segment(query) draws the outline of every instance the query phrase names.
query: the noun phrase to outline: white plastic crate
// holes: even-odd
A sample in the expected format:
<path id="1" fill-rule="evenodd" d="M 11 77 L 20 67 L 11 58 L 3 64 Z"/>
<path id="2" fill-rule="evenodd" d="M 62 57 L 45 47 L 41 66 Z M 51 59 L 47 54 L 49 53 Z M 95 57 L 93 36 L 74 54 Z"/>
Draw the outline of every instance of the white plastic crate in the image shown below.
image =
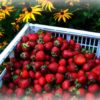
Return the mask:
<path id="1" fill-rule="evenodd" d="M 55 37 L 56 35 L 57 37 L 60 36 L 64 38 L 69 41 L 70 39 L 74 39 L 77 43 L 80 43 L 82 47 L 86 48 L 88 50 L 92 50 L 92 52 L 96 53 L 96 56 L 99 57 L 100 57 L 100 33 L 90 32 L 78 30 L 73 29 L 65 28 L 50 26 L 45 25 L 35 24 L 27 23 L 29 24 L 26 24 L 23 28 L 11 42 L 1 54 L 0 57 L 0 63 L 1 65 L 8 56 L 13 56 L 12 53 L 12 52 L 17 44 L 21 39 L 22 36 L 32 32 L 36 32 L 41 29 L 42 30 L 49 31 L 53 33 Z M 0 86 L 2 86 L 2 79 L 6 72 L 6 69 L 4 69 L 0 76 Z"/>

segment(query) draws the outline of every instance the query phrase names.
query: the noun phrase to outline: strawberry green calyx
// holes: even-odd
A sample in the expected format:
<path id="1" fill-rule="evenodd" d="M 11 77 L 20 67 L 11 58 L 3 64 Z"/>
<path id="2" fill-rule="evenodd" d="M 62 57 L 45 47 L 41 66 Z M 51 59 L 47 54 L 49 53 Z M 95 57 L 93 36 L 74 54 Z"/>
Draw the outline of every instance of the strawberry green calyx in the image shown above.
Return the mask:
<path id="1" fill-rule="evenodd" d="M 60 46 L 60 42 L 57 40 L 55 40 L 54 43 L 55 46 L 59 47 Z"/>
<path id="2" fill-rule="evenodd" d="M 29 48 L 29 47 L 28 43 L 24 43 L 21 45 L 25 48 Z"/>

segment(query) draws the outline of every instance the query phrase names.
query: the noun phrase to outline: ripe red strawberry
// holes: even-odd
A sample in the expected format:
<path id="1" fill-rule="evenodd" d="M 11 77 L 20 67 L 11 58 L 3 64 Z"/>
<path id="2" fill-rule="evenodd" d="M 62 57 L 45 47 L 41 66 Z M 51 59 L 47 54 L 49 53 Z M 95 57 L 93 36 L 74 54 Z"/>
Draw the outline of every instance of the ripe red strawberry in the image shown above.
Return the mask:
<path id="1" fill-rule="evenodd" d="M 64 59 L 60 59 L 59 61 L 59 65 L 64 66 L 66 66 L 67 61 Z"/>
<path id="2" fill-rule="evenodd" d="M 36 92 L 40 93 L 42 90 L 42 89 L 41 85 L 37 84 L 34 84 L 34 88 Z"/>
<path id="3" fill-rule="evenodd" d="M 22 52 L 20 55 L 21 58 L 24 59 L 29 59 L 30 57 L 30 56 L 29 52 Z"/>
<path id="4" fill-rule="evenodd" d="M 55 95 L 57 96 L 61 95 L 59 96 L 62 96 L 63 92 L 62 88 L 57 88 L 55 91 Z"/>
<path id="5" fill-rule="evenodd" d="M 6 92 L 8 96 L 9 94 L 9 96 L 13 94 L 13 89 L 10 89 L 10 87 Z"/>
<path id="6" fill-rule="evenodd" d="M 30 49 L 30 45 L 29 47 L 28 43 L 22 43 L 22 50 L 23 52 L 31 50 Z"/>
<path id="7" fill-rule="evenodd" d="M 58 68 L 58 64 L 55 62 L 51 62 L 53 63 L 49 64 L 48 68 L 51 72 L 56 73 Z"/>
<path id="8" fill-rule="evenodd" d="M 45 50 L 51 50 L 53 46 L 53 43 L 52 42 L 49 42 L 45 43 L 44 47 L 45 45 Z"/>
<path id="9" fill-rule="evenodd" d="M 14 75 L 13 78 L 13 82 L 16 86 L 18 84 L 21 79 L 21 77 L 16 75 Z"/>
<path id="10" fill-rule="evenodd" d="M 50 83 L 54 81 L 55 80 L 55 76 L 52 74 L 46 74 L 45 78 L 48 83 Z"/>
<path id="11" fill-rule="evenodd" d="M 36 44 L 36 42 L 32 41 L 28 41 L 27 43 L 30 48 L 34 48 Z"/>
<path id="12" fill-rule="evenodd" d="M 88 91 L 94 93 L 98 92 L 98 91 L 100 88 L 98 84 L 91 84 L 90 86 L 89 84 Z"/>
<path id="13" fill-rule="evenodd" d="M 58 56 L 60 51 L 59 48 L 54 46 L 51 50 L 51 53 L 53 57 L 57 57 Z"/>
<path id="14" fill-rule="evenodd" d="M 44 50 L 44 44 L 37 44 L 35 47 L 35 48 L 37 51 L 42 50 Z"/>
<path id="15" fill-rule="evenodd" d="M 35 78 L 37 79 L 41 77 L 41 75 L 42 77 L 41 72 L 37 71 L 35 74 Z"/>
<path id="16" fill-rule="evenodd" d="M 64 79 L 64 75 L 59 73 L 56 73 L 56 77 L 55 75 L 56 80 L 56 84 L 57 84 L 61 83 Z"/>
<path id="17" fill-rule="evenodd" d="M 39 84 L 39 83 L 38 79 L 34 79 L 33 85 L 34 84 Z"/>
<path id="18" fill-rule="evenodd" d="M 86 77 L 84 76 L 79 76 L 78 78 L 78 82 L 82 84 L 84 84 L 86 81 Z"/>
<path id="19" fill-rule="evenodd" d="M 81 51 L 81 45 L 78 43 L 76 43 L 74 49 L 76 51 Z"/>
<path id="20" fill-rule="evenodd" d="M 50 60 L 50 55 L 47 55 L 46 53 L 45 58 L 47 60 Z M 48 61 L 48 62 L 49 62 L 50 61 Z"/>
<path id="21" fill-rule="evenodd" d="M 16 69 L 14 73 L 17 75 L 20 75 L 21 71 L 20 69 Z"/>
<path id="22" fill-rule="evenodd" d="M 93 53 L 85 53 L 85 57 L 88 59 L 93 59 L 95 56 L 95 54 Z"/>
<path id="23" fill-rule="evenodd" d="M 58 72 L 61 73 L 66 73 L 66 67 L 64 66 L 59 66 L 58 68 Z"/>
<path id="24" fill-rule="evenodd" d="M 52 40 L 52 34 L 50 33 L 51 34 L 46 33 L 46 34 L 43 38 L 44 43 L 49 42 Z"/>
<path id="25" fill-rule="evenodd" d="M 12 82 L 11 81 L 8 85 L 9 88 L 14 89 L 14 83 Z"/>
<path id="26" fill-rule="evenodd" d="M 79 70 L 78 72 L 78 76 L 84 76 L 85 74 L 86 73 L 82 70 Z"/>
<path id="27" fill-rule="evenodd" d="M 21 67 L 21 63 L 18 61 L 16 61 L 13 66 L 14 68 L 19 69 Z"/>
<path id="28" fill-rule="evenodd" d="M 24 89 L 20 88 L 16 88 L 15 93 L 17 97 L 22 97 L 24 94 Z"/>
<path id="29" fill-rule="evenodd" d="M 76 93 L 77 94 L 81 96 L 84 96 L 86 92 L 84 88 L 79 88 Z"/>
<path id="30" fill-rule="evenodd" d="M 29 87 L 30 85 L 30 81 L 27 79 L 21 79 L 19 83 L 19 87 L 24 89 Z"/>
<path id="31" fill-rule="evenodd" d="M 44 77 L 40 77 L 38 80 L 39 84 L 42 86 L 44 86 L 46 82 L 45 78 Z"/>
<path id="32" fill-rule="evenodd" d="M 62 53 L 63 58 L 66 58 L 64 59 L 69 58 L 73 56 L 73 52 L 69 50 L 64 50 Z"/>
<path id="33" fill-rule="evenodd" d="M 61 41 L 57 39 L 55 40 L 54 41 L 54 46 L 60 47 L 62 43 L 63 40 Z"/>
<path id="34" fill-rule="evenodd" d="M 83 54 L 79 54 L 74 57 L 74 62 L 78 65 L 84 65 L 82 64 L 86 63 L 86 59 Z"/>
<path id="35" fill-rule="evenodd" d="M 30 41 L 37 41 L 38 37 L 38 34 L 32 33 L 27 35 L 29 36 L 28 37 Z"/>
<path id="36" fill-rule="evenodd" d="M 19 42 L 16 47 L 16 50 L 21 52 L 22 50 L 22 44 L 23 43 Z"/>
<path id="37" fill-rule="evenodd" d="M 68 48 L 68 43 L 65 39 L 65 42 L 64 40 L 61 47 L 61 51 L 62 51 Z"/>
<path id="38" fill-rule="evenodd" d="M 36 54 L 36 59 L 37 61 L 41 61 L 45 60 L 45 55 L 44 51 L 38 51 Z"/>
<path id="39" fill-rule="evenodd" d="M 91 68 L 89 64 L 87 63 L 85 63 L 82 68 L 84 71 L 90 71 Z"/>
<path id="40" fill-rule="evenodd" d="M 96 65 L 98 66 L 94 66 L 96 67 L 92 69 L 92 73 L 93 72 L 99 76 L 100 76 L 100 65 Z"/>
<path id="41" fill-rule="evenodd" d="M 24 43 L 29 41 L 29 38 L 28 37 L 24 35 L 21 40 L 23 44 Z"/>
<path id="42" fill-rule="evenodd" d="M 44 85 L 44 89 L 46 92 L 50 92 L 51 90 L 51 86 L 48 84 L 46 84 Z"/>
<path id="43" fill-rule="evenodd" d="M 95 62 L 98 66 L 100 63 L 100 58 L 96 58 L 95 61 Z"/>
<path id="44" fill-rule="evenodd" d="M 26 70 L 22 70 L 21 77 L 24 78 L 29 78 L 29 72 Z"/>
<path id="45" fill-rule="evenodd" d="M 68 80 L 64 80 L 62 84 L 62 89 L 64 90 L 68 90 L 70 86 L 70 81 Z"/>
<path id="46" fill-rule="evenodd" d="M 62 44 L 64 40 L 62 37 L 57 37 L 57 40 Z"/>
<path id="47" fill-rule="evenodd" d="M 95 100 L 95 95 L 89 92 L 87 94 L 86 92 L 85 100 Z"/>
<path id="48" fill-rule="evenodd" d="M 68 67 L 67 65 L 67 71 L 72 72 L 74 72 L 78 70 L 78 68 L 73 62 L 71 65 L 70 63 Z"/>
<path id="49" fill-rule="evenodd" d="M 74 48 L 75 45 L 75 41 L 71 39 L 69 42 L 70 47 L 73 48 Z"/>
<path id="50" fill-rule="evenodd" d="M 31 69 L 29 72 L 29 77 L 33 79 L 34 77 L 35 79 L 35 74 Z"/>
<path id="51" fill-rule="evenodd" d="M 74 58 L 69 58 L 68 60 L 68 64 L 72 64 L 74 62 L 73 59 Z"/>
<path id="52" fill-rule="evenodd" d="M 49 72 L 48 71 L 48 70 L 46 65 L 42 65 L 40 69 L 41 69 L 41 74 L 44 75 Z M 49 65 L 49 64 L 48 63 L 48 65 Z"/>

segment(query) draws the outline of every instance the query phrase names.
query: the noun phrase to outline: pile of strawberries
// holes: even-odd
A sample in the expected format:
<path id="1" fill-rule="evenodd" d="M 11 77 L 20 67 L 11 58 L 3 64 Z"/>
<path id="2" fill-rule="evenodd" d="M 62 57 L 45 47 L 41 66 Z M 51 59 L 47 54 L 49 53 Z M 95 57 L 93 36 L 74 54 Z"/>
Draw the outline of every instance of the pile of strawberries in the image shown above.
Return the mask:
<path id="1" fill-rule="evenodd" d="M 21 98 L 24 96 L 27 96 L 27 100 L 32 100 L 33 98 L 37 98 L 37 100 L 51 100 L 55 99 L 64 100 L 70 100 L 80 98 L 85 98 L 85 100 L 95 100 L 95 97 L 99 98 L 96 100 L 100 100 L 100 59 L 95 57 L 95 53 L 89 53 L 88 51 L 84 51 L 81 47 L 80 44 L 77 43 L 73 40 L 68 41 L 61 37 L 54 37 L 51 32 L 43 32 L 40 34 L 35 34 L 31 33 L 26 36 L 23 36 L 21 40 L 17 45 L 14 51 L 15 56 L 11 58 L 10 59 L 10 63 L 6 66 L 7 72 L 5 76 L 3 78 L 3 85 L 1 89 L 0 90 L 1 96 L 7 95 L 5 96 L 6 100 L 10 97 L 15 97 L 16 99 Z M 4 100 L 4 96 L 3 99 Z"/>

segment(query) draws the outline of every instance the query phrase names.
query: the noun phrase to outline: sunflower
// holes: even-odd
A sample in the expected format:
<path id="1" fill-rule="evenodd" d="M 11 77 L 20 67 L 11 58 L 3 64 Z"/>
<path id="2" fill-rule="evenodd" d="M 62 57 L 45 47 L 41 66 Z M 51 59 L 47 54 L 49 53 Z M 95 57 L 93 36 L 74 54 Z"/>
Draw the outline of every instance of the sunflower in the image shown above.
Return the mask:
<path id="1" fill-rule="evenodd" d="M 54 14 L 54 19 L 57 20 L 58 20 L 58 22 L 62 20 L 65 22 L 66 22 L 66 20 L 71 18 L 71 15 L 74 15 L 68 11 L 68 9 L 64 10 L 62 10 L 59 12 Z"/>
<path id="2" fill-rule="evenodd" d="M 53 3 L 49 0 L 37 0 L 40 5 L 41 3 L 42 8 L 46 10 L 49 9 L 47 10 L 52 11 L 52 9 L 55 9 Z"/>
<path id="3" fill-rule="evenodd" d="M 30 18 L 31 19 L 35 21 L 36 20 L 35 15 L 41 15 L 41 12 L 42 10 L 38 4 L 37 6 L 31 7 L 25 7 L 22 11 L 24 12 L 20 14 L 19 18 L 17 18 L 17 20 L 19 23 L 22 19 L 23 22 L 29 22 Z"/>
<path id="4" fill-rule="evenodd" d="M 19 25 L 16 21 L 11 23 L 15 31 L 17 30 L 18 32 L 19 28 Z"/>
<path id="5" fill-rule="evenodd" d="M 71 6 L 75 6 L 73 5 L 80 2 L 80 0 L 79 0 L 66 0 L 66 4 L 67 3 Z"/>
<path id="6" fill-rule="evenodd" d="M 5 14 L 4 13 L 0 11 L 0 21 L 4 19 L 5 18 Z"/>

